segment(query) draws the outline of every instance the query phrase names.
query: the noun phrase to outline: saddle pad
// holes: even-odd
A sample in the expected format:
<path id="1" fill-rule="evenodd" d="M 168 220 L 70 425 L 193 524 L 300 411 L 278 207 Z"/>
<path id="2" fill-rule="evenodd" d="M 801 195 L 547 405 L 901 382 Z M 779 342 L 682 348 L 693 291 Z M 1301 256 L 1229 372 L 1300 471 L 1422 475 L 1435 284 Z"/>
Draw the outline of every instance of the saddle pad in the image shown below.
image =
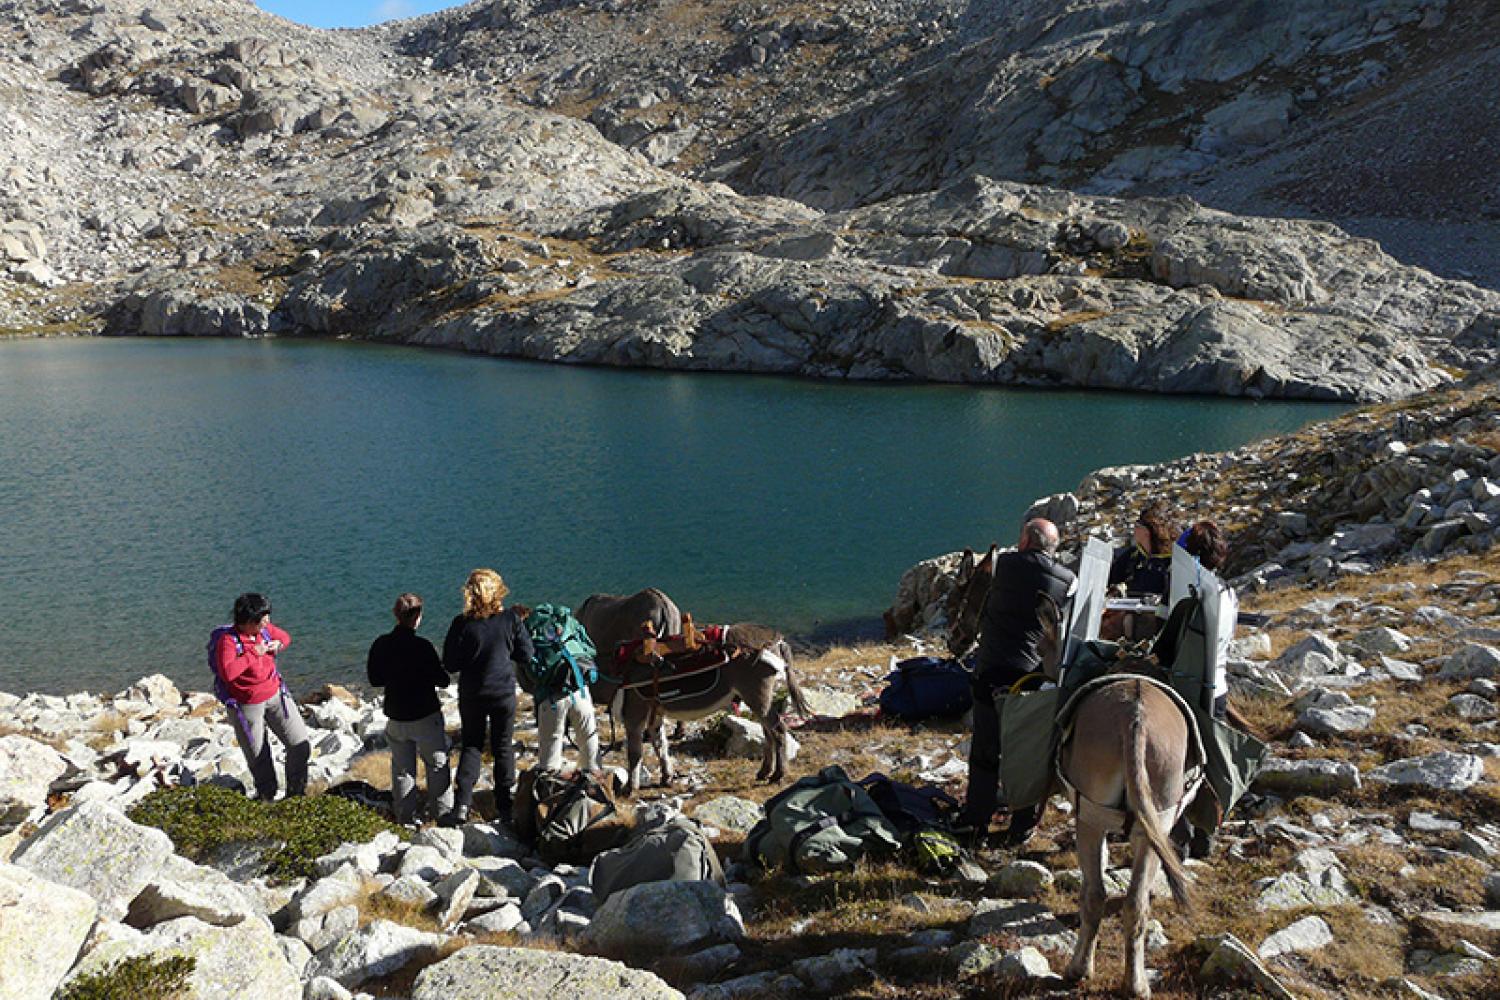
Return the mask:
<path id="1" fill-rule="evenodd" d="M 677 700 L 694 697 L 706 693 L 719 683 L 721 668 L 714 668 L 682 676 L 663 677 L 658 687 L 656 697 L 663 703 L 668 705 Z M 652 687 L 648 685 L 636 690 L 648 697 L 652 696 Z"/>
<path id="2" fill-rule="evenodd" d="M 1067 742 L 1072 737 L 1072 718 L 1083 698 L 1087 695 L 1112 684 L 1128 680 L 1139 680 L 1155 687 L 1168 695 L 1184 717 L 1190 737 L 1190 755 L 1187 767 L 1201 766 L 1208 760 L 1196 714 L 1183 697 L 1171 687 L 1146 675 L 1134 673 L 1117 673 L 1099 677 L 1084 684 L 1072 692 L 1057 714 L 1057 726 L 1062 735 L 1061 742 Z"/>
<path id="3" fill-rule="evenodd" d="M 630 661 L 625 668 L 625 687 L 645 697 L 655 699 L 665 703 L 706 693 L 718 683 L 723 666 L 731 659 L 725 647 L 705 645 L 695 650 L 672 654 L 662 659 L 659 664 L 646 664 Z"/>

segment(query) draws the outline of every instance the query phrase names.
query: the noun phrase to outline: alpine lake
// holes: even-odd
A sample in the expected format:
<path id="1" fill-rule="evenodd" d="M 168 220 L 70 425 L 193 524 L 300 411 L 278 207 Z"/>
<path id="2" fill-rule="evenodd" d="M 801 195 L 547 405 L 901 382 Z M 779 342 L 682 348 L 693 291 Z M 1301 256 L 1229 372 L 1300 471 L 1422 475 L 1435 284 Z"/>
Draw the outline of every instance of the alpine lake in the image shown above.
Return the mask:
<path id="1" fill-rule="evenodd" d="M 161 672 L 193 690 L 209 688 L 204 643 L 241 591 L 264 591 L 294 642 L 280 661 L 293 686 L 362 681 L 369 642 L 390 626 L 395 595 L 414 590 L 428 602 L 422 632 L 439 645 L 470 569 L 491 566 L 508 580 L 512 602 L 579 604 L 588 594 L 662 587 L 701 623 L 758 620 L 813 641 L 876 635 L 903 571 L 922 559 L 965 546 L 1012 543 L 1024 510 L 1037 497 L 1074 488 L 1093 469 L 1231 448 L 1341 412 L 1328 404 L 936 385 L 831 383 L 767 376 L 691 374 L 549 365 L 371 344 L 297 340 L 191 340 L 126 338 L 0 341 L 0 691 L 117 691 L 146 673 Z"/>

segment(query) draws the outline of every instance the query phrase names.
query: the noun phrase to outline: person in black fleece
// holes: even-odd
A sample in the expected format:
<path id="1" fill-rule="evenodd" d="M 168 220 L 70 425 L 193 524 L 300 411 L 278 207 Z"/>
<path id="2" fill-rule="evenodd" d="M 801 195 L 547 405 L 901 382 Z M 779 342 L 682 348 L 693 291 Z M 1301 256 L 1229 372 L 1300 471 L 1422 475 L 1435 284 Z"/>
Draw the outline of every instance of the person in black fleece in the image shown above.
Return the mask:
<path id="1" fill-rule="evenodd" d="M 1076 576 L 1056 559 L 1059 533 L 1053 522 L 1037 517 L 1025 523 L 1016 550 L 999 555 L 981 616 L 981 630 L 973 680 L 973 727 L 969 757 L 969 782 L 959 826 L 970 828 L 975 839 L 983 838 L 998 802 L 1003 704 L 1013 685 L 1040 666 L 1038 647 L 1042 634 L 1036 610 L 1043 595 L 1059 607 L 1067 607 L 1077 588 Z M 1038 807 L 1013 812 L 1006 839 L 1016 845 L 1024 841 L 1040 816 Z"/>
<path id="2" fill-rule="evenodd" d="M 377 638 L 370 648 L 367 663 L 367 678 L 372 686 L 384 689 L 384 710 L 388 720 L 386 732 L 391 754 L 391 778 L 394 812 L 397 823 L 408 824 L 416 818 L 419 804 L 416 783 L 417 760 L 420 755 L 426 772 L 428 813 L 435 818 L 442 816 L 453 806 L 447 735 L 436 689 L 451 683 L 431 642 L 415 634 L 422 617 L 422 599 L 414 593 L 403 593 L 397 598 L 393 610 L 397 624 L 391 632 Z"/>
<path id="3" fill-rule="evenodd" d="M 443 825 L 455 826 L 467 821 L 481 765 L 487 730 L 494 762 L 494 790 L 497 819 L 510 820 L 515 772 L 513 731 L 516 702 L 516 663 L 529 663 L 535 652 L 518 609 L 505 610 L 503 601 L 509 590 L 500 575 L 492 569 L 476 569 L 470 574 L 463 591 L 464 612 L 453 620 L 444 643 L 443 658 L 447 670 L 458 675 L 462 749 L 459 763 L 453 809 L 442 818 Z"/>

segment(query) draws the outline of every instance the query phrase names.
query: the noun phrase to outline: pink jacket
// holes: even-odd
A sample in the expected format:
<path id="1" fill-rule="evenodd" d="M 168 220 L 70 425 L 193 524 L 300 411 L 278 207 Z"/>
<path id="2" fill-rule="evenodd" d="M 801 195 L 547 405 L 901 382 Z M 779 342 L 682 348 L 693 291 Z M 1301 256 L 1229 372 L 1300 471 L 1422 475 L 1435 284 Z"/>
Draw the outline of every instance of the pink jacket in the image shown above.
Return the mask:
<path id="1" fill-rule="evenodd" d="M 231 698 L 242 704 L 256 704 L 266 701 L 278 693 L 281 683 L 274 652 L 260 654 L 255 651 L 264 641 L 259 632 L 249 636 L 231 631 L 221 633 L 218 641 L 217 661 L 221 678 Z M 290 636 L 274 624 L 268 624 L 266 628 L 272 639 L 279 641 L 284 649 L 290 645 Z"/>

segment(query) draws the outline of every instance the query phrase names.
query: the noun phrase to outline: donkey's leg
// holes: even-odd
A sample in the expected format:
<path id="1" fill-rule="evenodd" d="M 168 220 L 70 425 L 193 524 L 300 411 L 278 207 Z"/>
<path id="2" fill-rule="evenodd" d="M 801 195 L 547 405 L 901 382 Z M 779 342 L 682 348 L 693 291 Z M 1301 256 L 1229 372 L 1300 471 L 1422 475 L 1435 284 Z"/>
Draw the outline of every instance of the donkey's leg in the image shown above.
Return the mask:
<path id="1" fill-rule="evenodd" d="M 1123 911 L 1126 940 L 1127 990 L 1133 997 L 1148 998 L 1151 993 L 1145 962 L 1145 946 L 1151 905 L 1150 892 L 1159 872 L 1160 860 L 1145 834 L 1137 827 L 1130 840 L 1133 855 L 1132 876 Z"/>
<path id="2" fill-rule="evenodd" d="M 763 762 L 756 776 L 757 781 L 779 782 L 784 776 L 789 753 L 787 729 L 779 711 L 774 704 L 774 687 L 776 676 L 774 671 L 766 670 L 764 676 L 758 676 L 752 679 L 736 692 L 746 706 L 760 722 L 763 732 Z"/>
<path id="3" fill-rule="evenodd" d="M 763 731 L 763 762 L 756 776 L 758 781 L 778 782 L 784 777 L 786 761 L 788 756 L 787 733 L 778 713 L 773 710 L 771 714 L 761 716 L 760 721 Z"/>
<path id="4" fill-rule="evenodd" d="M 621 718 L 626 730 L 627 762 L 627 778 L 623 792 L 626 796 L 634 796 L 640 784 L 640 777 L 644 753 L 643 736 L 649 717 L 649 710 L 641 698 L 627 695 L 622 706 Z"/>
<path id="5" fill-rule="evenodd" d="M 660 765 L 662 786 L 670 786 L 675 776 L 670 754 L 665 722 L 666 717 L 660 706 L 653 706 L 650 724 L 652 743 Z"/>
<path id="6" fill-rule="evenodd" d="M 1107 844 L 1105 830 L 1080 816 L 1077 827 L 1076 850 L 1082 874 L 1080 894 L 1080 927 L 1076 947 L 1064 974 L 1067 981 L 1078 982 L 1093 977 L 1095 952 L 1101 922 L 1105 915 L 1107 901 L 1104 873 L 1107 863 Z"/>

